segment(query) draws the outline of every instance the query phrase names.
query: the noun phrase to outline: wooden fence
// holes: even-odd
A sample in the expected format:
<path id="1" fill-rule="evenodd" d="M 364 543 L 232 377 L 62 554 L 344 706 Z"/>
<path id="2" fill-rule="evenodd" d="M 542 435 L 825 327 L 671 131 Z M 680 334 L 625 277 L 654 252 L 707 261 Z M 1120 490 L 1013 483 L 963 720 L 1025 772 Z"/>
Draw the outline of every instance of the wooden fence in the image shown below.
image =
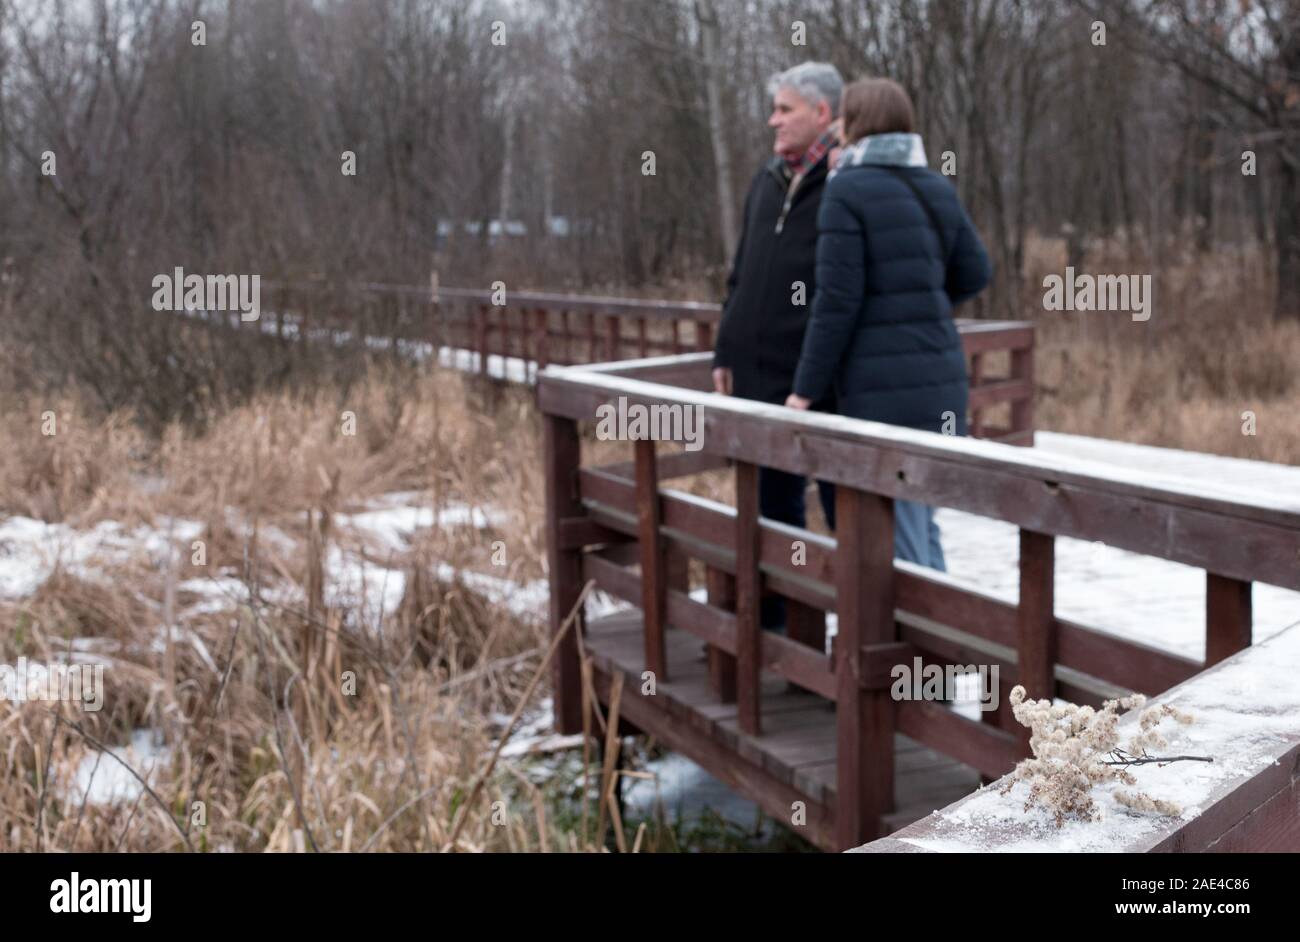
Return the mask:
<path id="1" fill-rule="evenodd" d="M 1205 486 L 1194 487 L 1029 450 L 742 401 L 702 392 L 700 354 L 541 371 L 537 395 L 545 426 L 547 531 L 552 627 L 557 630 L 587 581 L 639 608 L 640 656 L 624 669 L 653 671 L 661 686 L 672 681 L 665 652 L 669 637 L 683 632 L 707 644 L 714 703 L 734 699 L 739 736 L 712 739 L 708 704 L 683 707 L 683 716 L 656 718 L 667 699 L 623 693 L 634 700 L 636 724 L 654 729 L 775 815 L 788 818 L 791 799 L 807 800 L 809 833 L 822 847 L 845 849 L 884 835 L 895 825 L 894 760 L 897 733 L 995 779 L 1027 753 L 1026 732 L 1012 722 L 1005 706 L 1010 686 L 1021 683 L 1032 697 L 1059 696 L 1094 705 L 1120 690 L 1158 694 L 1252 643 L 1251 580 L 1300 590 L 1300 504 Z M 1057 617 L 1054 604 L 1055 548 L 1059 536 L 1093 541 L 1205 570 L 1206 590 L 1204 663 Z M 902 498 L 997 519 L 1019 527 L 1019 599 L 1012 604 L 934 571 L 892 559 L 893 502 Z M 834 780 L 820 790 L 793 767 L 773 776 L 737 757 L 747 749 L 760 756 L 765 733 L 763 672 L 776 675 L 835 703 Z M 621 399 L 624 408 L 701 410 L 702 450 L 661 453 L 654 441 L 630 441 L 628 462 L 597 468 L 581 464 L 582 426 Z M 999 666 L 1003 707 L 975 722 L 934 701 L 894 701 L 888 691 L 893 666 L 922 663 Z M 836 538 L 759 518 L 757 477 L 760 465 L 831 481 L 836 487 Z M 582 730 L 579 638 L 569 635 L 555 663 L 555 723 L 566 734 Z M 734 477 L 735 507 L 665 488 L 664 481 L 729 466 Z M 791 606 L 789 637 L 759 630 L 759 601 L 765 591 L 783 595 Z M 691 597 L 685 559 L 703 563 L 708 602 Z M 825 612 L 835 612 L 839 629 L 829 653 L 822 642 Z"/>
<path id="2" fill-rule="evenodd" d="M 431 343 L 437 347 L 473 351 L 478 371 L 488 373 L 491 357 L 514 357 L 538 366 L 583 364 L 712 350 L 722 310 L 718 304 L 683 301 L 642 300 L 539 292 L 493 292 L 487 290 L 356 282 L 336 284 L 263 282 L 264 306 L 272 319 L 265 329 L 283 335 L 287 324 L 300 337 L 316 328 L 347 329 L 354 339 L 368 336 Z M 1012 444 L 1033 445 L 1034 333 L 1028 322 L 956 320 L 967 355 L 971 387 L 968 416 L 971 435 Z M 707 382 L 709 369 L 694 363 Z"/>

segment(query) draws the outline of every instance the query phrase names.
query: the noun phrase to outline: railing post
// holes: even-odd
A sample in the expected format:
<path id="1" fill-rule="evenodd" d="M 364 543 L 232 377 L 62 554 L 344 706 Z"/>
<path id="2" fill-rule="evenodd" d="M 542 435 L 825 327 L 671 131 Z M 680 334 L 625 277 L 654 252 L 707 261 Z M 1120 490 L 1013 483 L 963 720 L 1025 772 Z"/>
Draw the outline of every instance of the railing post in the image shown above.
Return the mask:
<path id="1" fill-rule="evenodd" d="M 674 317 L 671 321 L 671 344 L 674 355 L 681 354 L 682 352 L 679 329 L 679 321 Z"/>
<path id="2" fill-rule="evenodd" d="M 471 329 L 474 317 L 474 304 L 469 300 L 441 298 L 435 304 L 443 345 L 453 348 L 472 350 L 472 334 Z"/>
<path id="3" fill-rule="evenodd" d="M 972 390 L 978 389 L 983 383 L 984 377 L 984 354 L 975 352 L 971 357 L 971 365 L 970 386 Z M 982 416 L 983 410 L 979 408 L 971 409 L 970 433 L 971 437 L 983 437 L 983 423 Z"/>
<path id="4" fill-rule="evenodd" d="M 620 331 L 619 318 L 615 315 L 607 315 L 606 320 L 606 361 L 613 361 L 619 359 Z"/>
<path id="5" fill-rule="evenodd" d="M 1012 715 L 1008 696 L 1015 685 L 1008 680 L 999 678 L 998 705 L 995 710 L 981 710 L 980 715 L 981 722 L 1003 729 L 1015 732 L 1019 727 Z M 986 783 L 993 780 L 982 776 L 982 782 Z"/>
<path id="6" fill-rule="evenodd" d="M 647 327 L 647 318 L 643 315 L 637 318 L 638 348 L 638 355 L 643 358 L 648 356 Z"/>
<path id="7" fill-rule="evenodd" d="M 488 321 L 489 313 L 492 308 L 488 305 L 480 305 L 478 318 L 475 325 L 476 333 L 476 341 L 479 351 L 479 375 L 487 375 L 488 339 L 488 332 L 490 328 Z"/>
<path id="8" fill-rule="evenodd" d="M 635 491 L 640 549 L 642 607 L 644 622 L 645 669 L 654 673 L 656 684 L 668 681 L 666 659 L 666 630 L 667 570 L 664 548 L 659 534 L 660 512 L 656 458 L 654 440 L 635 440 Z"/>
<path id="9" fill-rule="evenodd" d="M 1056 692 L 1054 666 L 1057 659 L 1057 636 L 1054 609 L 1054 536 L 1021 529 L 1019 533 L 1019 602 L 1017 610 L 1019 683 L 1025 688 L 1027 698 L 1052 700 Z M 1027 751 L 1030 730 L 1018 724 L 1016 731 Z"/>
<path id="10" fill-rule="evenodd" d="M 1251 645 L 1253 628 L 1252 583 L 1206 572 L 1206 644 L 1205 663 L 1207 667 L 1219 662 Z"/>
<path id="11" fill-rule="evenodd" d="M 519 307 L 518 312 L 518 322 L 517 330 L 519 351 L 518 356 L 525 364 L 537 361 L 536 340 L 536 330 L 534 312 L 529 307 Z"/>
<path id="12" fill-rule="evenodd" d="M 825 652 L 825 615 L 823 611 L 793 599 L 786 599 L 787 638 L 813 648 L 820 652 Z"/>
<path id="13" fill-rule="evenodd" d="M 735 656 L 712 645 L 708 645 L 708 672 L 710 687 L 723 703 L 736 702 L 736 688 L 737 666 Z M 733 613 L 736 609 L 736 585 L 734 577 L 722 570 L 712 567 L 706 567 L 706 583 L 709 605 Z"/>
<path id="14" fill-rule="evenodd" d="M 1030 392 L 1027 396 L 1012 401 L 1010 423 L 1012 433 L 1027 433 L 1029 439 L 1023 443 L 1032 447 L 1034 426 L 1034 339 L 1031 332 L 1028 347 L 1011 351 L 1010 378 L 1026 381 L 1029 385 Z"/>
<path id="15" fill-rule="evenodd" d="M 893 500 L 842 485 L 836 485 L 836 605 L 839 625 L 835 643 L 837 722 L 837 805 L 835 815 L 836 845 L 842 850 L 883 836 L 883 816 L 893 809 L 895 705 L 887 688 L 864 689 L 862 647 L 895 643 L 893 575 Z"/>
<path id="16" fill-rule="evenodd" d="M 698 352 L 712 351 L 713 347 L 712 332 L 712 327 L 711 323 L 703 321 L 696 321 L 696 347 Z"/>
<path id="17" fill-rule="evenodd" d="M 539 308 L 535 311 L 537 323 L 536 328 L 538 335 L 536 346 L 538 369 L 545 369 L 548 364 L 549 345 L 548 340 L 548 312 L 546 308 Z"/>
<path id="18" fill-rule="evenodd" d="M 761 730 L 760 703 L 761 688 L 760 665 L 760 598 L 762 589 L 759 567 L 760 532 L 759 525 L 758 466 L 738 460 L 735 464 L 736 518 L 736 623 L 737 719 L 740 731 L 752 735 L 759 735 Z"/>
<path id="19" fill-rule="evenodd" d="M 595 326 L 595 313 L 589 310 L 586 314 L 586 330 L 588 341 L 588 356 L 587 361 L 593 363 L 597 361 L 597 351 L 598 347 Z"/>
<path id="20" fill-rule="evenodd" d="M 578 492 L 578 473 L 580 461 L 580 446 L 576 421 L 561 416 L 544 414 L 544 456 L 547 553 L 550 583 L 549 619 L 552 635 L 558 630 L 581 594 L 582 550 L 562 547 L 560 530 L 563 519 L 582 515 L 583 509 Z M 580 733 L 583 727 L 582 708 L 581 670 L 577 632 L 585 631 L 585 621 L 580 611 L 577 621 L 561 641 L 553 659 L 553 714 L 556 731 L 565 735 Z"/>

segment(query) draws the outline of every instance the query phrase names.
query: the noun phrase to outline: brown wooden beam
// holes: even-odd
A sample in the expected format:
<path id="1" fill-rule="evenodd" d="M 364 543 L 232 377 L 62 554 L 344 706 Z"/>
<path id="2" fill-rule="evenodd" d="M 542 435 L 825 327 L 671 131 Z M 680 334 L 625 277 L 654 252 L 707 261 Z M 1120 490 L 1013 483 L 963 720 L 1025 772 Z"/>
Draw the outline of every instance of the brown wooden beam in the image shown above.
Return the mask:
<path id="1" fill-rule="evenodd" d="M 582 553 L 580 549 L 565 545 L 561 531 L 561 520 L 574 520 L 584 512 L 578 494 L 577 474 L 580 458 L 580 445 L 575 421 L 558 416 L 543 416 L 543 457 L 545 469 L 546 536 L 550 587 L 548 614 L 551 632 L 556 633 L 581 594 Z M 570 735 L 582 732 L 582 701 L 578 633 L 585 630 L 581 611 L 576 624 L 566 633 L 554 655 L 552 664 L 554 724 L 559 734 Z"/>
<path id="2" fill-rule="evenodd" d="M 838 633 L 835 640 L 837 687 L 837 782 L 836 843 L 843 850 L 882 836 L 883 816 L 893 810 L 895 706 L 887 690 L 863 688 L 863 647 L 894 643 L 893 543 L 894 521 L 892 500 L 846 487 L 836 487 Z"/>
<path id="3" fill-rule="evenodd" d="M 619 318 L 609 315 L 606 319 L 606 360 L 616 360 L 621 357 L 620 342 L 620 327 Z"/>
<path id="4" fill-rule="evenodd" d="M 1251 645 L 1253 631 L 1252 582 L 1229 578 L 1206 572 L 1206 667 L 1215 664 Z"/>
<path id="5" fill-rule="evenodd" d="M 589 545 L 609 543 L 625 544 L 629 539 L 628 535 L 616 530 L 603 526 L 584 515 L 579 517 L 567 517 L 559 520 L 559 535 L 560 547 L 566 550 L 579 549 Z"/>
<path id="6" fill-rule="evenodd" d="M 707 653 L 710 687 L 724 704 L 736 701 L 736 657 L 716 645 L 709 645 Z M 709 605 L 734 614 L 736 606 L 735 580 L 733 576 L 718 568 L 710 566 L 706 568 L 706 584 Z"/>
<path id="7" fill-rule="evenodd" d="M 1017 620 L 1018 639 L 1017 652 L 1020 683 L 1025 689 L 1027 698 L 1052 700 L 1056 693 L 1054 668 L 1057 660 L 1057 638 L 1054 613 L 1054 556 L 1055 542 L 1052 536 L 1021 529 L 1019 535 L 1019 559 L 1020 581 Z M 1021 727 L 1020 734 L 1027 746 L 1029 729 Z"/>
<path id="8" fill-rule="evenodd" d="M 666 618 L 667 564 L 659 533 L 660 513 L 655 443 L 649 439 L 634 442 L 636 473 L 636 498 L 640 555 L 646 669 L 655 675 L 656 683 L 668 682 L 666 647 Z"/>
<path id="9" fill-rule="evenodd" d="M 922 700 L 907 700 L 898 705 L 898 728 L 904 735 L 976 769 L 988 778 L 995 779 L 1011 771 L 1024 754 L 1019 735 L 988 724 L 968 719 L 938 702 Z"/>
<path id="10" fill-rule="evenodd" d="M 750 463 L 738 462 L 735 467 L 736 513 L 735 523 L 737 624 L 737 695 L 738 725 L 743 732 L 757 736 L 761 730 L 760 709 L 760 602 L 762 586 L 759 570 L 759 518 L 758 467 Z"/>
<path id="11" fill-rule="evenodd" d="M 970 388 L 968 402 L 968 407 L 970 414 L 969 432 L 973 437 L 983 437 L 984 432 L 983 413 L 983 404 L 975 393 L 981 388 L 984 381 L 983 373 L 984 353 L 977 352 L 970 355 L 971 367 L 969 381 Z"/>
<path id="12" fill-rule="evenodd" d="M 1033 335 L 1031 331 L 1029 345 L 1025 348 L 1013 351 L 1011 355 L 1011 377 L 1028 385 L 1029 393 L 1013 400 L 1011 408 L 1011 432 L 1027 437 L 1027 441 L 1019 440 L 1013 443 L 1033 446 L 1034 416 L 1034 358 Z"/>

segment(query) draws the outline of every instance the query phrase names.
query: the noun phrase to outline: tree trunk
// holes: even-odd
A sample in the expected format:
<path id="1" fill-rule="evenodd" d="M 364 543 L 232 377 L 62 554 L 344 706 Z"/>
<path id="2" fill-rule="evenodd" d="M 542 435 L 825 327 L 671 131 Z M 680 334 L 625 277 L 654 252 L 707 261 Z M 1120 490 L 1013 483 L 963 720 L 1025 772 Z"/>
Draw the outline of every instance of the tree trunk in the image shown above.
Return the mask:
<path id="1" fill-rule="evenodd" d="M 1279 161 L 1278 191 L 1274 204 L 1276 208 L 1275 223 L 1275 252 L 1277 287 L 1274 315 L 1276 321 L 1289 320 L 1300 321 L 1300 169 L 1285 156 Z"/>
<path id="2" fill-rule="evenodd" d="M 712 0 L 696 0 L 695 9 L 700 28 L 709 123 L 715 171 L 717 195 L 724 254 L 722 263 L 727 266 L 734 257 L 737 241 L 736 209 L 732 181 L 732 161 L 726 130 L 729 123 L 723 113 L 721 68 L 719 60 L 718 19 Z"/>
<path id="3" fill-rule="evenodd" d="M 1300 112 L 1300 103 L 1295 96 L 1300 96 L 1300 83 L 1288 80 L 1277 112 L 1280 124 L 1278 191 L 1275 198 L 1276 213 L 1275 218 L 1277 291 L 1274 313 L 1275 320 L 1300 320 Z M 1292 29 L 1285 44 L 1279 53 L 1279 61 L 1288 76 L 1300 75 L 1300 30 Z M 1300 0 L 1290 0 L 1285 9 L 1287 21 L 1294 26 L 1300 25 Z"/>

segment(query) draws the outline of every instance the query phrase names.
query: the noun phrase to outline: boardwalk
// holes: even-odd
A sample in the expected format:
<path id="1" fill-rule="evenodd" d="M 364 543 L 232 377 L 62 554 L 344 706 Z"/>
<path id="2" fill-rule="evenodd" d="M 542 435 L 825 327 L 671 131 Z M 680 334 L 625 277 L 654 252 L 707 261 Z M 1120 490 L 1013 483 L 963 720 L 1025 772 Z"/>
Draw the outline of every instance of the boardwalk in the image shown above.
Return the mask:
<path id="1" fill-rule="evenodd" d="M 1205 583 L 1203 574 L 1190 567 L 1084 541 L 1060 539 L 1057 551 L 1057 607 L 1062 616 L 1196 660 L 1204 656 Z M 1075 456 L 1125 469 L 1206 481 L 1230 482 L 1280 498 L 1300 492 L 1300 468 L 1039 431 L 1035 447 L 1047 454 Z M 951 577 L 1014 604 L 1018 588 L 1016 528 L 988 518 L 944 508 L 938 512 Z M 977 771 L 917 745 L 899 734 L 895 782 L 898 810 L 889 817 L 890 830 L 961 799 L 979 785 Z M 733 782 L 721 793 L 716 777 L 696 762 L 660 763 L 653 768 L 669 776 L 661 786 L 638 782 L 631 792 L 637 805 L 647 808 L 657 793 L 669 811 L 680 804 L 688 816 L 706 806 L 744 826 L 753 824 L 753 808 Z M 620 652 L 628 686 L 638 680 L 640 651 L 629 634 L 639 610 L 603 594 L 588 605 L 592 639 L 588 644 L 601 671 L 609 670 Z M 694 705 L 708 728 L 726 720 L 721 730 L 705 729 L 727 750 L 744 735 L 735 730 L 734 705 L 712 703 L 702 685 L 703 665 L 699 645 L 670 632 L 670 662 L 680 647 L 688 664 L 682 680 L 690 689 L 679 698 L 676 684 L 665 685 L 666 697 L 683 704 L 675 714 L 697 723 L 688 707 Z M 810 768 L 793 766 L 800 785 L 807 785 L 809 772 L 818 773 L 833 797 L 833 712 L 827 702 L 803 693 L 787 694 L 784 683 L 765 673 L 764 714 L 798 709 L 820 717 L 822 746 L 829 742 L 828 756 Z M 1263 584 L 1254 585 L 1254 643 L 1259 643 L 1300 622 L 1300 592 Z M 812 731 L 811 725 L 776 734 L 798 744 Z M 979 715 L 974 703 L 958 703 L 952 708 L 975 720 Z M 925 846 L 947 846 L 929 835 L 916 838 Z M 837 631 L 833 612 L 827 618 L 828 638 Z M 742 755 L 767 737 L 748 741 L 741 749 Z M 972 850 L 970 841 L 953 849 Z M 774 768 L 780 755 L 767 760 Z"/>
<path id="2" fill-rule="evenodd" d="M 997 778 L 1027 752 L 1027 743 L 1004 705 L 1010 684 L 1023 684 L 1032 696 L 1059 696 L 1092 706 L 1120 691 L 1161 692 L 1250 645 L 1257 624 L 1277 630 L 1279 611 L 1254 612 L 1255 581 L 1300 590 L 1300 506 L 1293 497 L 1053 454 L 745 403 L 695 392 L 707 378 L 707 357 L 690 356 L 542 372 L 538 401 L 547 418 L 547 476 L 553 625 L 558 626 L 586 580 L 639 608 L 641 617 L 588 624 L 596 697 L 612 707 L 617 680 L 655 678 L 667 694 L 629 684 L 619 706 L 631 724 L 690 756 L 780 820 L 790 820 L 823 848 L 846 848 L 884 834 L 919 811 L 974 783 L 974 773 Z M 1116 626 L 1075 621 L 1058 602 L 1056 584 L 1069 585 L 1073 540 L 1100 557 L 1109 548 L 1200 571 L 1202 616 L 1188 622 L 1204 639 L 1195 653 L 1179 654 Z M 888 551 L 893 498 L 919 499 L 1010 528 L 1016 546 L 1014 595 L 893 561 Z M 643 407 L 674 404 L 706 409 L 704 458 L 658 454 L 653 442 L 633 442 L 633 462 L 593 469 L 581 466 L 576 425 L 616 396 Z M 840 525 L 835 540 L 758 519 L 755 478 L 757 462 L 835 482 Z M 980 664 L 1000 671 L 1002 704 L 975 720 L 932 700 L 896 701 L 889 692 L 891 670 L 920 658 L 926 665 Z M 732 508 L 662 487 L 668 478 L 731 465 L 738 503 Z M 582 727 L 577 646 L 561 653 L 556 675 L 556 724 L 570 733 Z M 834 729 L 767 688 L 766 672 L 835 703 Z M 793 606 L 788 638 L 758 631 L 757 598 L 762 591 L 783 594 Z M 911 780 L 911 740 L 953 760 Z M 700 560 L 708 572 L 706 603 L 692 596 L 683 561 Z M 836 631 L 828 648 L 822 627 L 822 612 L 834 613 Z M 912 782 L 933 780 L 940 793 L 925 797 Z M 1160 600 L 1166 587 L 1149 578 L 1143 591 Z M 699 641 L 709 646 L 701 669 Z M 834 769 L 833 788 L 821 775 Z"/>

